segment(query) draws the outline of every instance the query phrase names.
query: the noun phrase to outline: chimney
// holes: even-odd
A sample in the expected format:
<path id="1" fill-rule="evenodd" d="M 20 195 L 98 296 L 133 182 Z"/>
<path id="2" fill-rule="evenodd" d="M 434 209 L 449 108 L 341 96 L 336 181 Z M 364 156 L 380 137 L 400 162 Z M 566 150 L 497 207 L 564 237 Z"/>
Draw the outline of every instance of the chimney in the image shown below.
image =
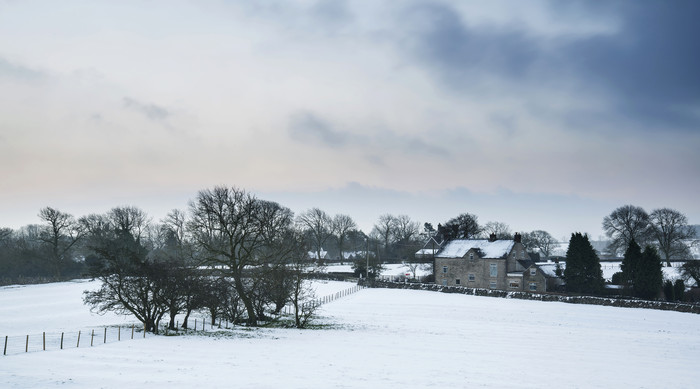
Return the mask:
<path id="1" fill-rule="evenodd" d="M 495 242 L 497 239 L 497 237 L 495 233 L 491 233 L 489 237 L 489 242 Z"/>
<path id="2" fill-rule="evenodd" d="M 519 233 L 515 233 L 514 238 L 514 242 L 519 243 L 521 243 L 521 234 Z"/>

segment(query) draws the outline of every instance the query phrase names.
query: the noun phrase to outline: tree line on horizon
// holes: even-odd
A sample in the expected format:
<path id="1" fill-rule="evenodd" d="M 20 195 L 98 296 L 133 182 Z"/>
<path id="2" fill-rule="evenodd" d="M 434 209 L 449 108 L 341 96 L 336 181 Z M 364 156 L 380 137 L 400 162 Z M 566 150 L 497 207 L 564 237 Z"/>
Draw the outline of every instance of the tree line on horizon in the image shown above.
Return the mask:
<path id="1" fill-rule="evenodd" d="M 140 215 L 127 217 L 139 220 L 136 236 L 153 247 L 161 247 L 175 228 L 178 239 L 192 238 L 192 229 L 188 229 L 188 224 L 195 215 L 196 199 L 190 202 L 188 210 L 173 209 L 163 220 L 154 222 L 146 212 L 135 206 L 118 206 L 103 214 L 94 214 L 78 217 L 51 207 L 42 208 L 38 214 L 41 224 L 31 224 L 18 229 L 0 228 L 0 284 L 35 282 L 70 279 L 87 275 L 89 266 L 97 255 L 91 245 L 95 240 L 95 226 L 117 224 L 118 215 L 131 213 Z M 443 241 L 460 238 L 488 238 L 492 233 L 500 239 L 512 239 L 513 235 L 508 224 L 501 222 L 487 222 L 481 226 L 476 215 L 465 212 L 435 227 L 430 223 L 421 224 L 406 215 L 383 214 L 379 216 L 370 233 L 360 230 L 352 217 L 344 214 L 331 215 L 316 207 L 296 215 L 278 203 L 255 199 L 268 204 L 276 204 L 288 213 L 289 225 L 303 238 L 304 244 L 310 255 L 320 261 L 324 253 L 329 253 L 328 260 L 346 262 L 354 260 L 353 266 L 356 275 L 367 275 L 366 263 L 369 258 L 369 276 L 379 274 L 381 263 L 413 262 L 416 251 L 422 248 L 430 237 Z M 523 234 L 523 243 L 532 250 L 547 258 L 558 243 L 556 239 L 546 231 L 538 230 Z M 236 187 L 228 190 L 244 193 L 248 196 L 256 197 Z"/>
<path id="2" fill-rule="evenodd" d="M 415 253 L 431 238 L 441 241 L 495 236 L 499 239 L 513 239 L 513 234 L 507 224 L 500 222 L 479 223 L 476 215 L 465 212 L 435 227 L 430 223 L 421 224 L 405 215 L 381 214 L 369 235 L 359 230 L 351 216 L 339 214 L 332 216 L 317 207 L 297 215 L 278 203 L 260 199 L 242 189 L 219 186 L 199 192 L 186 211 L 174 209 L 162 220 L 155 222 L 141 209 L 131 206 L 116 207 L 103 214 L 92 214 L 78 218 L 50 207 L 41 208 L 38 215 L 43 224 L 26 226 L 16 231 L 8 228 L 0 228 L 0 282 L 9 283 L 40 279 L 49 281 L 88 276 L 102 280 L 101 290 L 86 293 L 85 302 L 97 310 L 117 310 L 133 313 L 153 331 L 165 315 L 187 314 L 197 309 L 208 309 L 213 317 L 224 316 L 234 322 L 244 322 L 253 325 L 291 303 L 297 308 L 295 324 L 302 327 L 311 315 L 302 305 L 311 293 L 304 286 L 304 274 L 309 267 L 323 263 L 322 251 L 333 251 L 331 259 L 346 260 L 346 254 L 353 254 L 355 275 L 374 277 L 381 271 L 382 263 L 402 261 L 416 266 Z M 667 261 L 689 255 L 688 241 L 695 239 L 695 231 L 680 212 L 667 208 L 658 209 L 649 214 L 639 207 L 622 206 L 603 219 L 603 226 L 611 242 L 610 248 L 614 253 L 624 248 L 623 276 L 617 277 L 629 293 L 642 294 L 641 271 L 634 270 L 649 257 Z M 567 266 L 562 275 L 570 292 L 599 292 L 602 278 L 598 256 L 585 235 L 574 233 L 566 256 Z M 537 230 L 522 234 L 522 243 L 531 251 L 548 258 L 558 242 L 546 231 Z M 683 269 L 685 279 L 700 280 L 700 261 L 687 261 Z M 221 269 L 218 277 L 201 277 L 200 266 Z M 628 254 L 632 242 L 646 248 L 641 256 Z M 144 309 L 133 301 L 160 301 Z M 128 296 L 131 292 L 133 299 L 115 299 L 110 296 Z"/>

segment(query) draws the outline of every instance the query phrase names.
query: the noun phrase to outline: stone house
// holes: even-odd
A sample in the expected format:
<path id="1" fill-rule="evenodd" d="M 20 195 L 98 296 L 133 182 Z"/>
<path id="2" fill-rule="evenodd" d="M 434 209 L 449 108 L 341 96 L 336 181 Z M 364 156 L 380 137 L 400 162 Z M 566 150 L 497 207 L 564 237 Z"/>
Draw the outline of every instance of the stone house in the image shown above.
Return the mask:
<path id="1" fill-rule="evenodd" d="M 548 277 L 530 258 L 521 242 L 521 235 L 516 233 L 513 240 L 497 240 L 494 234 L 488 239 L 458 239 L 450 241 L 435 255 L 435 283 L 447 286 L 461 286 L 473 288 L 486 288 L 513 291 L 545 292 L 547 289 Z"/>

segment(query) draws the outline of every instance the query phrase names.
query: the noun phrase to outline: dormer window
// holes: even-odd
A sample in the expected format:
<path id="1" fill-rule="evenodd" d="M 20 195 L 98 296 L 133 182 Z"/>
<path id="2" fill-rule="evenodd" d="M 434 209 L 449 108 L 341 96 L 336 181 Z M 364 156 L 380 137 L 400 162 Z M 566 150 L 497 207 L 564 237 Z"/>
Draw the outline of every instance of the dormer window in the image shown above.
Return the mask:
<path id="1" fill-rule="evenodd" d="M 469 258 L 470 260 L 474 260 L 474 253 L 472 252 L 469 253 Z"/>

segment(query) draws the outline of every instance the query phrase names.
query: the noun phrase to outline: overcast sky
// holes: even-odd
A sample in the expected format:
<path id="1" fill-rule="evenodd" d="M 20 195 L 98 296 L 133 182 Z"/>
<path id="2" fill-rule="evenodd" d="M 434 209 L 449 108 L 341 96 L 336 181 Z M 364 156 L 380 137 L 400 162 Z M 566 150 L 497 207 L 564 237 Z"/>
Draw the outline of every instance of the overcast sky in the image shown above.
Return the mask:
<path id="1" fill-rule="evenodd" d="M 389 1 L 0 1 L 0 226 L 15 228 L 38 221 L 39 208 L 50 205 L 77 216 L 104 212 L 117 205 L 137 205 L 157 220 L 173 207 L 185 209 L 198 190 L 219 185 L 238 186 L 300 212 L 316 205 L 331 214 L 349 213 L 367 233 L 381 213 L 406 214 L 418 221 L 436 224 L 464 212 L 476 214 L 481 222 L 502 221 L 514 231 L 547 230 L 559 239 L 579 230 L 599 238 L 602 219 L 619 205 L 632 204 L 646 208 L 672 207 L 686 214 L 693 224 L 700 222 L 700 2 L 694 1 Z"/>

